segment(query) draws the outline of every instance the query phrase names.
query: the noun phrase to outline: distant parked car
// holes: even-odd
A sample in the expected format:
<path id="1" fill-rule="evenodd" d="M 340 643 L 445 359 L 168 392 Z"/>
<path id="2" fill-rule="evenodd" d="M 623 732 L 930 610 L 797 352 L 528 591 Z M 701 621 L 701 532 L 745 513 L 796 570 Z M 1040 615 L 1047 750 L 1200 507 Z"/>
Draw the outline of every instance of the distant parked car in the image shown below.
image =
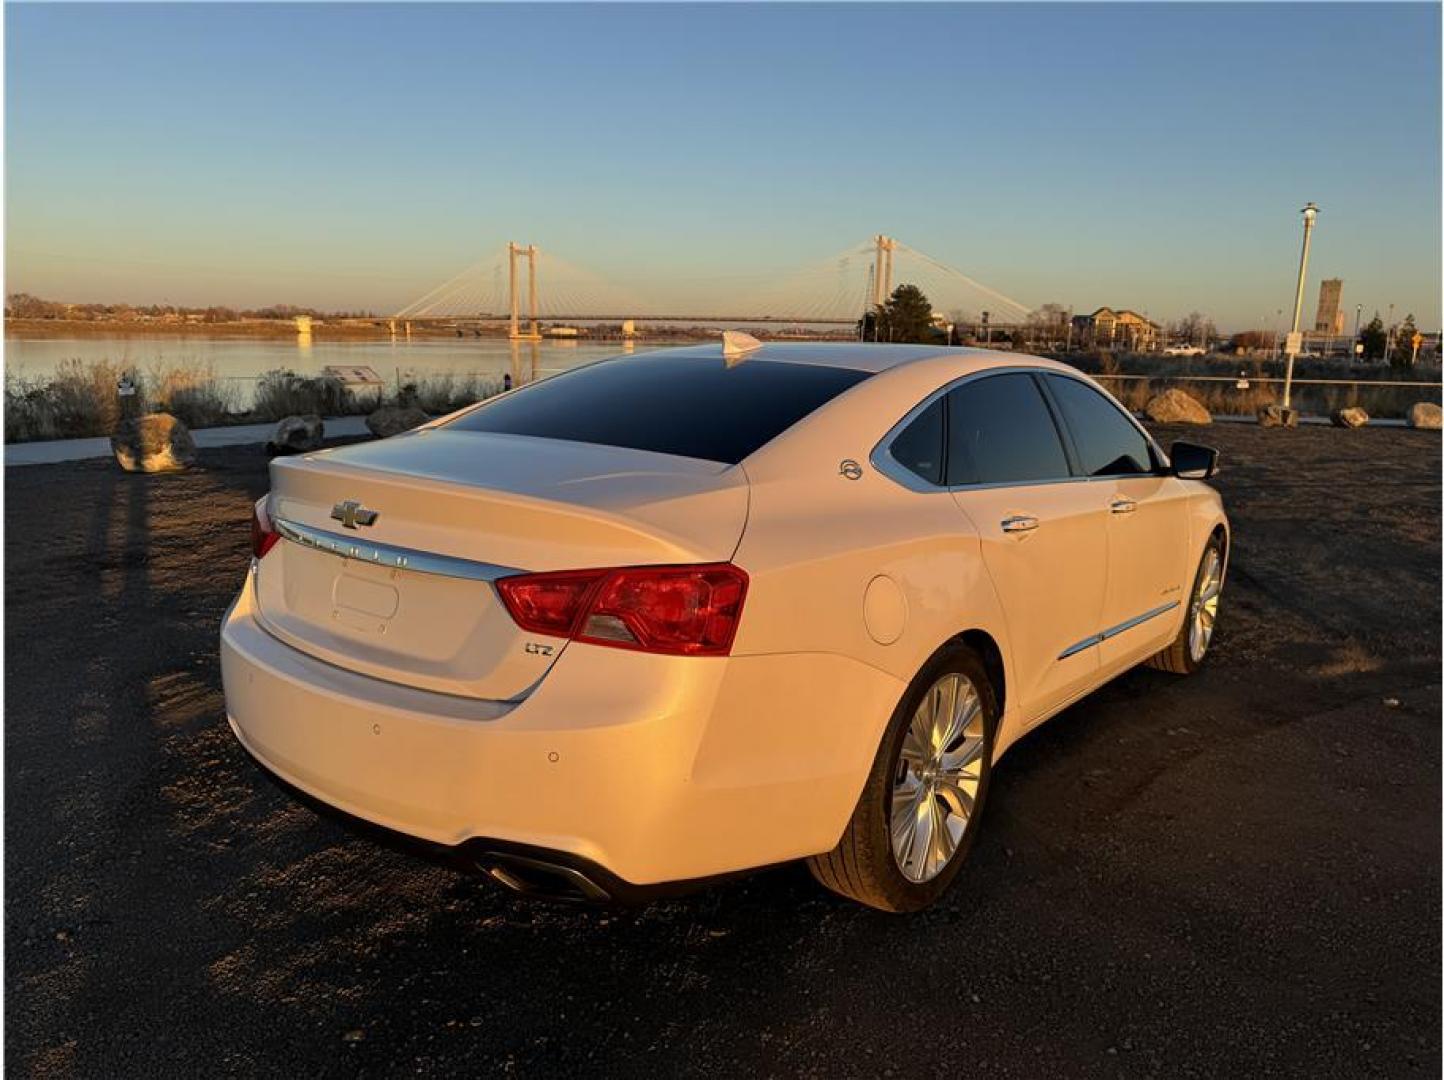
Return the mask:
<path id="1" fill-rule="evenodd" d="M 1140 661 L 1183 675 L 1202 664 L 1215 628 L 1230 539 L 1209 448 L 1178 442 L 1169 456 L 1106 391 L 1071 367 L 1027 355 L 921 346 L 766 344 L 739 358 L 708 346 L 602 361 L 519 389 L 396 437 L 272 461 L 270 494 L 255 505 L 251 570 L 221 629 L 226 708 L 236 737 L 268 769 L 311 798 L 419 840 L 518 891 L 599 900 L 647 897 L 696 880 L 801 858 L 828 889 L 879 909 L 911 912 L 933 903 L 956 876 L 975 838 L 995 761 L 1027 731 Z"/>
<path id="2" fill-rule="evenodd" d="M 1167 347 L 1163 350 L 1163 355 L 1170 356 L 1179 356 L 1184 357 L 1201 356 L 1206 354 L 1206 350 L 1202 347 L 1194 345 L 1175 345 Z"/>

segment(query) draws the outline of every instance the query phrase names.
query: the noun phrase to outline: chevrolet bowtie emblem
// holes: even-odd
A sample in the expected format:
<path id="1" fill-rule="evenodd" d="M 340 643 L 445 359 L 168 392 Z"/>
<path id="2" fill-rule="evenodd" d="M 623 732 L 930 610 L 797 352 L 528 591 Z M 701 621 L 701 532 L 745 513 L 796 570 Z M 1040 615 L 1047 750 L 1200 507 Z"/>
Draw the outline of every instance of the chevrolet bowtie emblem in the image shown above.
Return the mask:
<path id="1" fill-rule="evenodd" d="M 365 508 L 360 502 L 353 500 L 346 500 L 336 504 L 333 508 L 330 517 L 342 523 L 344 527 L 354 529 L 358 526 L 371 526 L 379 516 L 377 511 Z"/>

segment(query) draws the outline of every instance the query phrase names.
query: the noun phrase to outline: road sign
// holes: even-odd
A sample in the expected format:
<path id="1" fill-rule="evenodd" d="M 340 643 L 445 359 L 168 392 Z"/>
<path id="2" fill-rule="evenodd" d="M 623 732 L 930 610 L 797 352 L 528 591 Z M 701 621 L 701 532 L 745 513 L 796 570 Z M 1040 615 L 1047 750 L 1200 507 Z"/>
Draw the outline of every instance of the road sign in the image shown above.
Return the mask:
<path id="1" fill-rule="evenodd" d="M 1290 355 L 1298 355 L 1302 350 L 1302 332 L 1298 331 L 1292 331 L 1287 334 L 1286 339 L 1285 352 Z"/>

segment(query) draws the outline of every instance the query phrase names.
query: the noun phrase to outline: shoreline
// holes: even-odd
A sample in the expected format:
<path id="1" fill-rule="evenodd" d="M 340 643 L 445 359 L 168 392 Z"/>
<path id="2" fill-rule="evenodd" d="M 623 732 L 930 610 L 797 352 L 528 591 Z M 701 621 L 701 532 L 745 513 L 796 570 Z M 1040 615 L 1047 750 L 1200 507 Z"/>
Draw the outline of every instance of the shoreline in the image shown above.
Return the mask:
<path id="1" fill-rule="evenodd" d="M 405 333 L 406 320 L 395 320 L 398 330 L 393 334 L 389 317 L 316 321 L 309 335 L 301 335 L 291 319 L 216 322 L 35 319 L 5 319 L 5 338 L 62 340 L 93 337 L 235 339 L 293 341 L 304 336 L 314 343 L 329 341 L 391 341 L 472 338 L 510 340 L 507 321 L 460 320 L 410 321 L 410 333 Z M 640 343 L 688 341 L 703 342 L 720 338 L 721 329 L 701 326 L 669 326 L 647 323 L 640 332 L 624 336 L 617 327 L 592 327 L 575 336 L 545 334 L 540 339 L 524 338 L 517 340 L 529 344 L 535 341 L 577 343 L 634 341 Z M 827 340 L 835 336 L 824 332 L 792 333 L 782 324 L 780 334 L 767 328 L 751 327 L 749 331 L 764 340 Z"/>

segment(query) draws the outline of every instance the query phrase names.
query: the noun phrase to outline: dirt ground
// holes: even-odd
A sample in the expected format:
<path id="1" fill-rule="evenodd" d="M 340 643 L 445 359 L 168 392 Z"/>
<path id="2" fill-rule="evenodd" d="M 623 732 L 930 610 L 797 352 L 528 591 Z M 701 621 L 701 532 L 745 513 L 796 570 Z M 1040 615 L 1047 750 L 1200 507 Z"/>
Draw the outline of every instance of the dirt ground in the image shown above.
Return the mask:
<path id="1" fill-rule="evenodd" d="M 424 1074 L 835 1075 L 1440 1075 L 1440 440 L 1437 433 L 1377 429 L 1273 431 L 1219 424 L 1203 438 L 1221 447 L 1236 542 L 1215 651 L 1203 673 L 1185 680 L 1142 669 L 1119 679 L 1017 745 L 1000 764 L 973 861 L 937 910 L 915 918 L 886 917 L 828 897 L 797 867 L 782 868 L 639 910 L 580 909 L 534 903 L 356 839 L 283 798 L 242 754 L 224 723 L 216 628 L 247 567 L 249 503 L 267 486 L 260 448 L 204 452 L 188 475 L 135 478 L 103 462 L 9 469 L 5 478 L 5 1050 L 14 1075 L 75 1076 Z"/>

